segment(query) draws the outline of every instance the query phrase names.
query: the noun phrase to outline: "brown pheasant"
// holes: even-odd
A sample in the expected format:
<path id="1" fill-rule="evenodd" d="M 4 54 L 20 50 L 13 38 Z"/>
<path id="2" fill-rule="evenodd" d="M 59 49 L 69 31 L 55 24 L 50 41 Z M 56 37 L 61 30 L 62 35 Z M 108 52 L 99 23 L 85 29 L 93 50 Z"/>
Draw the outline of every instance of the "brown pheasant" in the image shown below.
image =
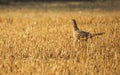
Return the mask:
<path id="1" fill-rule="evenodd" d="M 90 39 L 92 36 L 92 34 L 88 32 L 83 31 L 80 29 L 79 29 L 75 20 L 76 19 L 72 19 L 73 27 L 74 28 L 73 31 L 73 35 L 75 39 L 75 43 L 76 42 L 81 39 L 83 38 L 84 39 L 87 41 L 89 37 Z"/>

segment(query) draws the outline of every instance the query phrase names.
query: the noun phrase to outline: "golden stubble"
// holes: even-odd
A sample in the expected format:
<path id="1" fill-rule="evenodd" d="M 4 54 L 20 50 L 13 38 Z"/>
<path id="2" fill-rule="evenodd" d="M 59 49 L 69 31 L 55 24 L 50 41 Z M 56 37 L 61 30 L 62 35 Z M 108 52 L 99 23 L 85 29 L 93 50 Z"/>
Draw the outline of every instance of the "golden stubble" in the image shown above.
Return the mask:
<path id="1" fill-rule="evenodd" d="M 33 11 L 29 12 L 20 11 L 12 12 L 13 11 L 6 12 L 2 12 L 1 10 L 0 21 L 0 74 L 3 75 L 9 74 L 10 75 L 31 75 L 29 74 L 38 75 L 116 75 L 120 74 L 120 64 L 119 66 L 120 58 L 120 27 L 119 29 L 120 23 L 120 18 L 119 14 L 120 12 L 96 12 L 92 11 L 88 12 L 89 11 L 71 12 L 42 12 L 38 13 Z M 80 41 L 75 47 L 73 44 L 72 27 L 71 20 L 73 17 L 78 23 L 79 28 L 80 28 L 91 33 L 97 33 L 104 32 L 105 34 L 93 38 L 88 40 L 87 42 L 83 41 Z"/>

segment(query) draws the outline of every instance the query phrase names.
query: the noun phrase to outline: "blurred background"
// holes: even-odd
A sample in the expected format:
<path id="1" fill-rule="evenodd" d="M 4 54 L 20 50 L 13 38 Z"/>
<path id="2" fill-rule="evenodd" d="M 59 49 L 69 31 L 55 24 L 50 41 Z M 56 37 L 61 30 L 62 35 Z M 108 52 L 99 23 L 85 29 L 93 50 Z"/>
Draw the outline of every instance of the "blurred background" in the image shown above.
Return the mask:
<path id="1" fill-rule="evenodd" d="M 7 8 L 8 10 L 8 8 L 13 9 L 18 8 L 16 9 L 20 8 L 23 9 L 21 8 L 34 9 L 39 9 L 45 11 L 61 11 L 59 10 L 72 11 L 87 10 L 102 10 L 100 9 L 107 11 L 105 10 L 109 11 L 113 10 L 117 11 L 115 10 L 120 10 L 120 0 L 0 0 L 0 9 L 2 9 L 2 10 Z"/>

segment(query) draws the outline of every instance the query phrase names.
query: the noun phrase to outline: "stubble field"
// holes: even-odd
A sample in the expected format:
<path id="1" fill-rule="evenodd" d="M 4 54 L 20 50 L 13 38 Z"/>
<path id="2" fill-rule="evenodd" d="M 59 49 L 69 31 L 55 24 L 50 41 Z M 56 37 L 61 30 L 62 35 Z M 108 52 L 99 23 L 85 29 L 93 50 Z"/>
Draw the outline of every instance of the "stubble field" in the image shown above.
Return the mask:
<path id="1" fill-rule="evenodd" d="M 45 11 L 47 10 L 42 11 L 41 9 L 37 10 L 37 6 L 36 9 L 30 9 L 29 7 L 23 8 L 14 8 L 10 7 L 6 9 L 4 7 L 6 6 L 3 6 L 0 10 L 0 75 L 119 75 L 120 73 L 120 15 L 120 11 L 108 11 L 98 10 L 90 11 L 92 10 L 84 11 L 77 10 L 73 11 L 65 11 L 65 8 L 63 11 L 59 10 L 55 11 Z M 75 18 L 77 22 L 79 27 L 79 28 L 85 31 L 87 31 L 93 34 L 96 33 L 104 33 L 103 35 L 97 36 L 87 41 L 80 41 L 77 45 L 73 45 L 74 38 L 73 37 L 72 28 L 73 30 L 71 19 Z"/>

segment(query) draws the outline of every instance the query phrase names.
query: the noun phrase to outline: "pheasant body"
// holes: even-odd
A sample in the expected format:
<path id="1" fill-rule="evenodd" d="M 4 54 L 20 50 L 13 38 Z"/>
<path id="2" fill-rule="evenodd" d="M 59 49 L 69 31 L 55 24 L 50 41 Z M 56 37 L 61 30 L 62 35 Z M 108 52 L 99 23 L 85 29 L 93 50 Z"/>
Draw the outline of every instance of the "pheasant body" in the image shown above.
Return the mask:
<path id="1" fill-rule="evenodd" d="M 81 39 L 79 38 L 84 38 L 87 42 L 87 39 L 92 37 L 92 35 L 88 32 L 83 31 L 79 29 L 75 20 L 76 19 L 72 19 L 74 31 L 73 29 L 73 35 L 75 39 L 75 41 L 77 41 Z"/>

